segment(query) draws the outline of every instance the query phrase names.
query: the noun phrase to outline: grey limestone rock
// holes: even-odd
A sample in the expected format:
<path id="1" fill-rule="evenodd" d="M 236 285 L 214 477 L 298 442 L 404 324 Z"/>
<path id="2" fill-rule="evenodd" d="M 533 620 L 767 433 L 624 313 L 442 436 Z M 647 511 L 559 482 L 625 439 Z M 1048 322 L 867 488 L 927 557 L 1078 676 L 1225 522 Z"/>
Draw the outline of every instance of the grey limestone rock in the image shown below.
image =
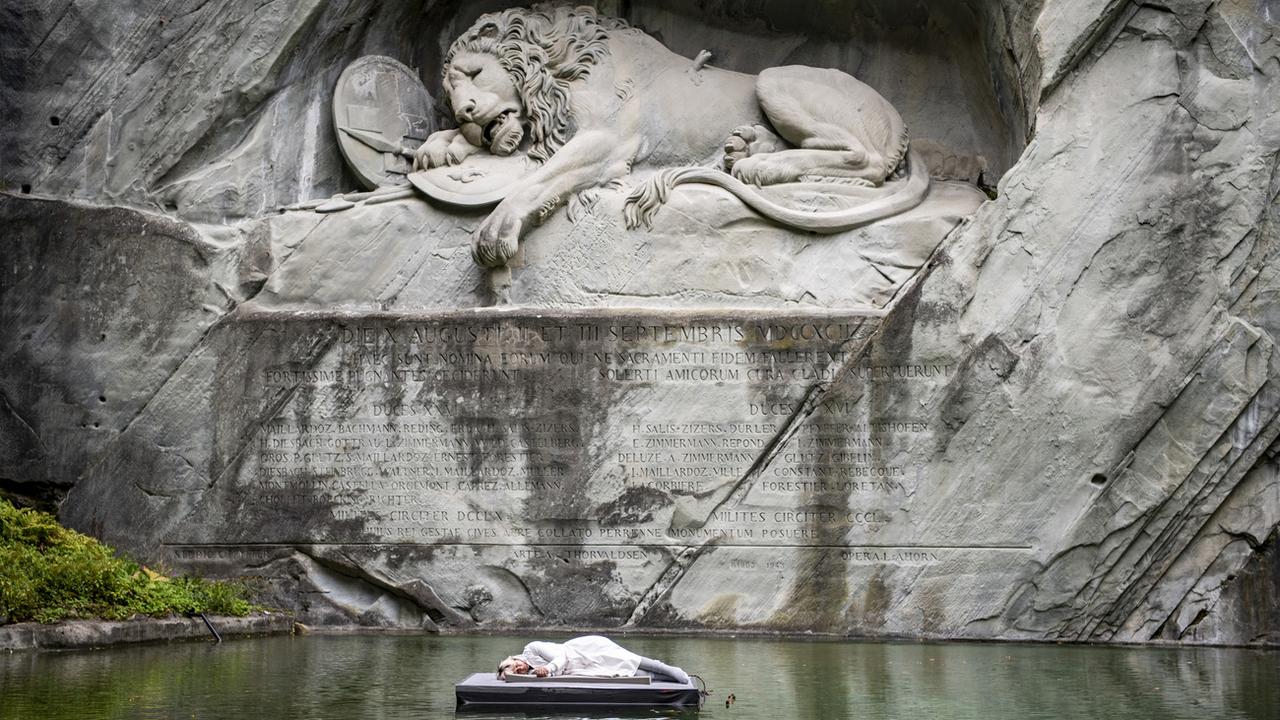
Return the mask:
<path id="1" fill-rule="evenodd" d="M 275 208 L 360 189 L 339 153 L 329 105 L 339 73 L 358 56 L 387 55 L 418 71 L 434 99 L 449 46 L 481 13 L 461 3 L 176 3 L 163 12 L 133 4 L 18 2 L 0 12 L 5 51 L 0 171 L 0 493 L 58 507 L 62 519 L 151 561 L 214 575 L 261 574 L 269 601 L 312 623 L 410 628 L 611 627 L 725 628 L 901 637 L 1275 645 L 1277 638 L 1277 526 L 1280 522 L 1280 172 L 1280 25 L 1254 2 L 675 3 L 597 3 L 690 61 L 708 49 L 713 66 L 754 74 L 778 65 L 837 67 L 873 87 L 899 111 L 932 178 L 925 201 L 905 213 L 833 235 L 804 234 L 763 219 L 720 188 L 677 185 L 649 227 L 626 227 L 625 199 L 654 169 L 570 199 L 525 236 L 504 277 L 473 262 L 471 238 L 490 213 L 409 197 L 329 213 Z M 499 285 L 512 304 L 492 306 Z"/>

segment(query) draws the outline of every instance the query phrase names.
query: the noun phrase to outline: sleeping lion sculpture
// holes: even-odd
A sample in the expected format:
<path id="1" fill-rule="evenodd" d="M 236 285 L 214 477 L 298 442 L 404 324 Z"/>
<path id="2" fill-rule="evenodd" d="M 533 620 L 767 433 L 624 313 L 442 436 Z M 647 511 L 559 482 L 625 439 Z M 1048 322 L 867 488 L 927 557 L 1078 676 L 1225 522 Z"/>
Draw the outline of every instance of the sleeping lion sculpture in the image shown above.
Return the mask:
<path id="1" fill-rule="evenodd" d="M 920 203 L 930 184 L 925 166 L 909 149 L 907 131 L 897 111 L 872 88 L 839 70 L 797 66 L 770 68 L 755 76 L 705 66 L 706 52 L 695 61 L 675 54 L 651 37 L 617 19 L 598 16 L 593 8 L 543 5 L 484 15 L 450 46 L 444 67 L 443 90 L 459 127 L 433 133 L 415 153 L 415 164 L 424 169 L 461 164 L 478 152 L 504 156 L 523 150 L 538 166 L 515 183 L 473 234 L 473 257 L 484 267 L 502 266 L 516 253 L 521 235 L 560 207 L 572 195 L 601 185 L 617 185 L 638 166 L 658 168 L 627 197 L 624 210 L 628 228 L 647 223 L 678 183 L 707 183 L 729 191 L 760 214 L 786 226 L 824 233 L 838 232 L 905 211 Z M 820 212 L 790 207 L 768 198 L 759 186 L 801 182 L 881 186 L 888 178 L 905 177 L 899 188 L 854 207 Z"/>

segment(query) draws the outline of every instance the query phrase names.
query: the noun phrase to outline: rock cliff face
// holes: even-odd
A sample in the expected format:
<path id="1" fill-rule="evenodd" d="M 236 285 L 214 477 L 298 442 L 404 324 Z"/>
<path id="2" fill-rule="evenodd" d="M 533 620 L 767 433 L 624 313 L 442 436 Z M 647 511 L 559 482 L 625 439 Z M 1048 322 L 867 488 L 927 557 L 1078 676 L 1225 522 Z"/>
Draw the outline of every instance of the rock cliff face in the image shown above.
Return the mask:
<path id="1" fill-rule="evenodd" d="M 444 49 L 479 14 L 456 3 L 278 2 L 261 4 L 17 2 L 0 11 L 0 103 L 11 109 L 0 122 L 0 493 L 57 507 L 63 520 L 154 561 L 216 574 L 260 574 L 270 601 L 312 620 L 412 627 L 615 626 L 803 630 L 872 636 L 1275 645 L 1280 639 L 1280 356 L 1280 6 L 1250 1 L 972 3 L 599 3 L 688 57 L 709 48 L 714 64 L 748 73 L 784 63 L 842 67 L 878 89 L 899 108 L 936 179 L 928 202 L 909 214 L 827 239 L 790 235 L 709 189 L 675 199 L 653 231 L 626 231 L 618 221 L 621 193 L 609 190 L 531 233 L 513 268 L 513 308 L 490 308 L 485 274 L 469 260 L 468 237 L 484 216 L 407 200 L 327 215 L 275 208 L 357 187 L 336 148 L 330 103 L 338 73 L 359 55 L 386 54 L 420 70 L 433 96 Z"/>

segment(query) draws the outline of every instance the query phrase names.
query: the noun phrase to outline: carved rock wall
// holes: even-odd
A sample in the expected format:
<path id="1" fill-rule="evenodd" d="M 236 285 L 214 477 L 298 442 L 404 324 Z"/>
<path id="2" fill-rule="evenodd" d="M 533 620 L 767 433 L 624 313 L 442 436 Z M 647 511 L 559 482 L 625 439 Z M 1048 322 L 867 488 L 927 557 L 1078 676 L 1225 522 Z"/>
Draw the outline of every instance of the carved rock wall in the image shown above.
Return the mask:
<path id="1" fill-rule="evenodd" d="M 423 1 L 396 3 L 294 1 L 257 6 L 184 0 L 159 5 L 142 3 L 108 8 L 88 2 L 16 2 L 5 9 L 8 60 L 0 71 L 0 91 L 11 111 L 0 118 L 0 131 L 7 138 L 0 161 L 0 186 L 7 190 L 147 207 L 194 221 L 221 223 L 268 213 L 281 206 L 359 187 L 343 166 L 333 138 L 331 92 L 343 67 L 361 55 L 386 54 L 420 70 L 429 91 L 438 97 L 440 58 L 456 35 L 482 12 L 521 4 L 513 2 L 475 4 Z M 878 88 L 898 106 L 939 174 L 992 185 L 1025 145 L 1028 113 L 1018 72 L 1004 58 L 1023 53 L 1005 38 L 1018 30 L 994 4 L 919 4 L 905 11 L 901 3 L 879 0 L 846 7 L 843 3 L 780 3 L 763 8 L 754 3 L 601 3 L 602 12 L 622 16 L 691 58 L 704 48 L 714 52 L 713 64 L 747 73 L 778 64 L 804 63 L 845 68 Z"/>
<path id="2" fill-rule="evenodd" d="M 630 4 L 614 9 L 688 55 L 709 45 L 730 67 L 824 61 L 861 71 L 903 109 L 915 137 L 934 140 L 958 177 L 981 154 L 1000 191 L 954 232 L 908 289 L 852 314 L 846 303 L 867 301 L 806 269 L 805 283 L 830 295 L 816 300 L 770 288 L 760 304 L 729 261 L 702 286 L 635 293 L 663 309 L 628 315 L 598 307 L 629 280 L 573 273 L 593 256 L 526 248 L 532 318 L 463 310 L 447 322 L 525 328 L 508 347 L 437 338 L 409 348 L 491 358 L 506 350 L 540 353 L 752 351 L 650 337 L 603 343 L 589 330 L 628 326 L 731 327 L 770 318 L 787 329 L 820 317 L 858 328 L 816 361 L 785 341 L 755 347 L 789 372 L 693 385 L 588 384 L 572 367 L 545 364 L 495 383 L 507 414 L 441 410 L 453 438 L 494 455 L 457 461 L 472 480 L 537 467 L 515 496 L 475 487 L 441 501 L 448 521 L 423 521 L 406 493 L 378 495 L 379 522 L 362 512 L 373 492 L 269 485 L 273 444 L 388 442 L 376 415 L 413 397 L 424 409 L 441 404 L 412 374 L 334 384 L 323 373 L 395 369 L 390 342 L 439 323 L 448 298 L 475 305 L 483 277 L 454 254 L 474 217 L 436 228 L 422 208 L 387 212 L 372 240 L 342 244 L 347 220 L 268 216 L 273 206 L 353 187 L 333 146 L 326 96 L 343 65 L 360 54 L 385 53 L 431 70 L 449 40 L 473 18 L 449 4 L 271 3 L 255 9 L 176 2 L 146 12 L 74 2 L 9 4 L 4 12 L 3 117 L 0 280 L 0 491 L 61 506 L 64 519 L 152 559 L 211 572 L 264 574 L 273 601 L 313 620 L 417 627 L 531 625 L 738 627 L 900 636 L 1275 644 L 1277 638 L 1276 527 L 1280 520 L 1280 367 L 1279 238 L 1280 28 L 1253 2 L 1045 3 L 810 4 L 800 13 L 789 3 Z M 609 473 L 627 440 L 748 438 L 764 433 L 712 483 L 647 492 Z M 855 493 L 779 490 L 795 479 L 862 469 L 904 473 Z M 836 425 L 883 422 L 872 461 L 831 459 L 858 450 Z M 691 435 L 662 429 L 688 417 L 751 425 Z M 506 459 L 570 434 L 575 448 L 531 463 Z M 564 530 L 596 531 L 540 544 L 485 533 Z M 484 408 L 476 374 L 450 377 L 449 391 Z M 973 72 L 950 75 L 922 55 L 934 42 Z M 305 462 L 325 479 L 360 470 L 358 461 Z M 298 428 L 337 419 L 369 426 L 352 434 Z M 589 487 L 548 484 L 580 465 L 589 468 Z M 406 241 L 396 222 L 441 240 L 424 251 Z M 736 318 L 699 314 L 699 303 L 750 307 Z M 542 327 L 574 328 L 578 340 L 546 339 Z M 931 378 L 877 377 L 947 368 Z M 544 428 L 512 424 L 539 411 Z M 419 252 L 430 271 L 405 273 Z M 744 531 L 782 531 L 766 542 Z"/>
<path id="3" fill-rule="evenodd" d="M 212 3 L 195 0 L 163 3 L 16 2 L 5 7 L 6 61 L 0 86 L 10 111 L 4 115 L 3 182 L 7 190 L 147 207 L 193 220 L 218 222 L 260 214 L 296 200 L 325 195 L 352 187 L 333 140 L 332 114 L 326 101 L 344 65 L 366 53 L 405 57 L 424 15 L 417 3 L 318 2 Z"/>
<path id="4" fill-rule="evenodd" d="M 1262 558 L 1280 512 L 1275 475 L 1277 388 L 1275 292 L 1277 161 L 1276 45 L 1254 5 L 1181 3 L 1168 9 L 1125 6 L 1070 69 L 1055 71 L 1036 120 L 1036 137 L 1020 162 L 1001 182 L 1001 194 L 948 249 L 915 295 L 912 341 L 961 353 L 963 369 L 939 406 L 947 433 L 937 441 L 938 460 L 958 482 L 957 503 L 998 496 L 1011 514 L 1050 513 L 1059 541 L 1043 548 L 1031 573 L 1010 588 L 996 613 L 969 626 L 974 633 L 1076 640 L 1207 639 L 1223 642 L 1274 641 L 1274 622 L 1238 625 L 1241 599 L 1268 562 Z"/>

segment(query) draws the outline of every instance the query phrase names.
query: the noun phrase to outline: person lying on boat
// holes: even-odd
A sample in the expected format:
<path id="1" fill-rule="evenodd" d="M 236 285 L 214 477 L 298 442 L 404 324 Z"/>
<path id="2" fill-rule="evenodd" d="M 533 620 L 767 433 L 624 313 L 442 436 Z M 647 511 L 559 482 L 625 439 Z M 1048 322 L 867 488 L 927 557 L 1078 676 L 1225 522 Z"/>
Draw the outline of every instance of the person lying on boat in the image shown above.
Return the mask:
<path id="1" fill-rule="evenodd" d="M 497 676 L 501 679 L 509 672 L 515 674 L 532 674 L 539 677 L 570 675 L 602 677 L 632 677 L 643 671 L 653 676 L 655 680 L 676 682 L 687 685 L 690 681 L 689 675 L 681 669 L 651 658 L 647 658 L 628 651 L 605 637 L 592 635 L 573 638 L 562 643 L 537 641 L 527 644 L 521 654 L 507 657 L 498 666 Z"/>

